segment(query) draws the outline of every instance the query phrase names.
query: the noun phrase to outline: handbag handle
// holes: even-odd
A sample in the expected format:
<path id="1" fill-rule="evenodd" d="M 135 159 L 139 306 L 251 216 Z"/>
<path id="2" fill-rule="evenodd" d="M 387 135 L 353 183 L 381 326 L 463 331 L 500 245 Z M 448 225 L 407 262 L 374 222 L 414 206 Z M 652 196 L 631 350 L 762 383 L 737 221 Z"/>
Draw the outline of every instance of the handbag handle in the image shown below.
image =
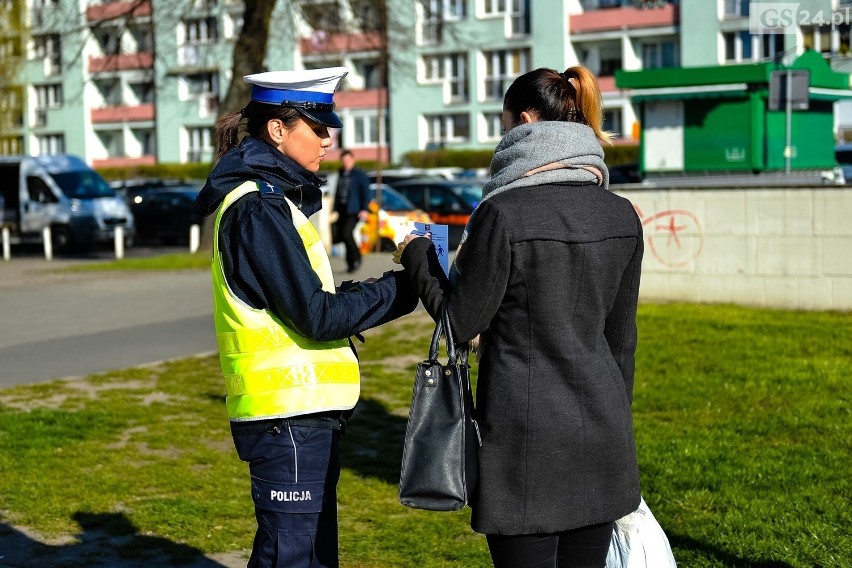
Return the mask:
<path id="1" fill-rule="evenodd" d="M 441 316 L 436 325 L 430 344 L 429 359 L 437 362 L 439 354 L 440 338 L 442 334 L 446 339 L 447 344 L 448 366 L 456 365 L 457 361 L 466 365 L 468 364 L 469 350 L 465 347 L 457 350 L 457 348 L 453 338 L 449 315 L 447 307 L 448 300 L 445 299 L 442 303 L 441 308 Z"/>

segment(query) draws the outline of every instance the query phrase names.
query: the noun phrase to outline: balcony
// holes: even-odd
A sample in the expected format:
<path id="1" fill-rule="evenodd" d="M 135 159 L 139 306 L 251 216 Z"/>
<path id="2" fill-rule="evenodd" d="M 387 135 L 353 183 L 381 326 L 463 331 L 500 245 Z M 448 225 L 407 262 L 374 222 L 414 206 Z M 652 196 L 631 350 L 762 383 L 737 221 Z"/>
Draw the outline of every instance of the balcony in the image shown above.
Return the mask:
<path id="1" fill-rule="evenodd" d="M 381 103 L 386 105 L 387 97 L 386 89 L 368 89 L 370 90 L 346 91 L 340 91 L 335 94 L 334 98 L 336 103 L 336 107 L 342 109 L 352 109 L 377 108 Z"/>
<path id="2" fill-rule="evenodd" d="M 130 70 L 149 69 L 153 68 L 153 53 L 140 52 L 139 53 L 111 55 L 89 58 L 88 71 L 91 73 L 95 73 Z"/>
<path id="3" fill-rule="evenodd" d="M 156 165 L 157 161 L 155 155 L 145 155 L 147 156 L 133 157 L 112 157 L 92 160 L 92 165 L 94 168 L 105 167 L 129 167 L 143 165 Z"/>
<path id="4" fill-rule="evenodd" d="M 615 76 L 598 76 L 597 79 L 601 93 L 605 93 L 619 91 L 616 87 L 615 80 Z"/>
<path id="5" fill-rule="evenodd" d="M 351 34 L 329 33 L 317 31 L 311 38 L 300 38 L 300 50 L 303 55 L 313 55 L 370 51 L 375 51 L 381 48 L 382 42 L 380 34 L 375 32 L 367 33 L 355 33 Z"/>
<path id="6" fill-rule="evenodd" d="M 112 106 L 101 108 L 91 109 L 91 119 L 92 123 L 110 123 L 127 121 L 131 122 L 148 121 L 153 121 L 155 118 L 155 110 L 154 105 L 149 103 L 135 106 Z"/>
<path id="7" fill-rule="evenodd" d="M 88 22 L 96 22 L 115 19 L 124 16 L 138 17 L 149 16 L 152 14 L 152 4 L 150 0 L 145 0 L 141 2 L 135 1 L 121 1 L 90 5 L 86 9 L 86 17 Z"/>
<path id="8" fill-rule="evenodd" d="M 677 25 L 679 21 L 678 7 L 672 3 L 657 7 L 642 8 L 628 6 L 596 10 L 570 16 L 569 25 L 570 33 L 590 33 L 626 29 L 665 27 L 669 27 Z"/>

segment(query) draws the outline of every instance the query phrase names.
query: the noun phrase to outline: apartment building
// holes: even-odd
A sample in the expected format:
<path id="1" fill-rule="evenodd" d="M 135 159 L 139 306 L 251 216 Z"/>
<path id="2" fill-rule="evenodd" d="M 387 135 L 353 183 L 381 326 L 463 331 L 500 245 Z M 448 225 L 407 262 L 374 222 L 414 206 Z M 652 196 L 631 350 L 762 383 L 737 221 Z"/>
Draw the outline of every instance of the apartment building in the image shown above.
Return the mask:
<path id="1" fill-rule="evenodd" d="M 824 18 L 795 24 L 786 34 L 749 34 L 750 0 L 389 0 L 386 14 L 378 12 L 376 0 L 279 0 L 272 17 L 276 25 L 261 69 L 296 69 L 343 65 L 351 70 L 335 100 L 345 128 L 335 134 L 338 148 L 351 148 L 359 159 L 399 161 L 407 151 L 435 148 L 493 148 L 501 136 L 500 115 L 504 90 L 517 75 L 543 65 L 559 69 L 580 63 L 598 74 L 605 105 L 605 127 L 617 134 L 616 144 L 638 139 L 637 116 L 628 92 L 615 88 L 614 71 L 795 59 L 806 46 L 823 54 L 837 71 L 852 71 L 849 17 L 840 22 L 836 18 L 852 11 L 852 0 L 800 0 L 799 7 Z M 22 13 L 16 0 L 0 0 L 0 16 L 6 24 L 22 18 L 27 34 L 15 33 L 15 25 L 2 25 L 0 47 L 5 61 L 17 61 L 18 84 L 5 80 L 0 89 L 0 153 L 77 153 L 96 166 L 209 161 L 213 153 L 212 126 L 230 81 L 233 45 L 242 26 L 243 0 L 28 0 Z M 840 136 L 852 131 L 852 113 L 840 102 L 835 115 Z"/>

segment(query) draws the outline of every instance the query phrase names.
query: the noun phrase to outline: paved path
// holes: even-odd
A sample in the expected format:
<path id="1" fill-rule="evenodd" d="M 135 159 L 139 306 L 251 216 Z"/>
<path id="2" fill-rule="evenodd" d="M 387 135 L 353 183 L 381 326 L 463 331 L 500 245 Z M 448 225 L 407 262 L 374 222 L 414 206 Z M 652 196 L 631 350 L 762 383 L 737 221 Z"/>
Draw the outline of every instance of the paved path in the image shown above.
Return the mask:
<path id="1" fill-rule="evenodd" d="M 85 375 L 113 369 L 130 367 L 167 359 L 215 351 L 215 337 L 212 325 L 212 305 L 209 277 L 206 271 L 69 273 L 56 271 L 88 260 L 55 260 L 51 262 L 30 258 L 14 259 L 9 262 L 0 262 L 0 387 L 39 382 L 55 378 Z M 389 254 L 366 255 L 360 271 L 350 276 L 342 272 L 346 264 L 340 257 L 332 257 L 332 264 L 337 280 L 365 278 L 395 267 Z"/>

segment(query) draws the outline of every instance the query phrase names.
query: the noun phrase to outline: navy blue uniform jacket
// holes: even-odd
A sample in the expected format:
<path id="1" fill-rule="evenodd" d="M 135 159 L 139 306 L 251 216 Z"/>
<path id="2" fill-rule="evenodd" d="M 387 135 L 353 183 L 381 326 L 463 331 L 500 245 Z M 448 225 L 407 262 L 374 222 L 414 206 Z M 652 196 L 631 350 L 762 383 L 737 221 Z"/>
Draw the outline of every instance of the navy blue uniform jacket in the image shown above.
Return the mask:
<path id="1" fill-rule="evenodd" d="M 322 207 L 321 179 L 294 162 L 268 143 L 248 136 L 223 156 L 213 169 L 196 199 L 196 206 L 205 215 L 212 215 L 228 193 L 246 181 L 266 182 L 274 187 L 275 191 L 251 193 L 241 198 L 226 211 L 217 236 L 227 282 L 237 297 L 256 309 L 267 309 L 304 336 L 320 341 L 343 339 L 411 312 L 419 302 L 407 278 L 402 271 L 389 271 L 373 283 L 349 283 L 334 294 L 323 291 L 321 281 L 310 265 L 306 250 L 293 224 L 291 212 L 284 198 L 285 194 L 308 218 Z"/>

